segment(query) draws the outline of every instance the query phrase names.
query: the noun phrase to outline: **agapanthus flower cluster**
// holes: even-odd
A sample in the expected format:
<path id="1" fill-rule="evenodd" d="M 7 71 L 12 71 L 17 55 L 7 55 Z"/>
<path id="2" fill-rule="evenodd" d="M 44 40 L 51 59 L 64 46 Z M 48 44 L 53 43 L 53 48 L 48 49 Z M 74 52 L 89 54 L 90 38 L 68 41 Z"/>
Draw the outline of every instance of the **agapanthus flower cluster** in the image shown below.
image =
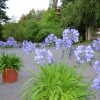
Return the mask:
<path id="1" fill-rule="evenodd" d="M 48 45 L 49 45 L 56 42 L 57 38 L 58 37 L 54 34 L 52 34 L 48 35 L 45 39 L 45 44 Z"/>
<path id="2" fill-rule="evenodd" d="M 7 41 L 8 46 L 12 46 L 16 48 L 20 46 L 19 45 L 18 46 L 17 41 L 15 41 L 13 37 L 9 37 Z"/>
<path id="3" fill-rule="evenodd" d="M 96 75 L 98 76 L 93 80 L 92 88 L 98 90 L 100 90 L 100 75 Z"/>
<path id="4" fill-rule="evenodd" d="M 94 50 L 99 51 L 100 51 L 100 38 L 98 38 L 92 42 L 92 46 Z"/>
<path id="5" fill-rule="evenodd" d="M 71 44 L 77 43 L 79 38 L 79 34 L 78 30 L 74 29 L 66 29 L 63 31 L 63 35 L 61 36 L 63 36 L 63 40 L 65 47 L 69 48 L 73 45 Z"/>
<path id="6" fill-rule="evenodd" d="M 25 40 L 22 42 L 22 47 L 23 51 L 27 54 L 33 50 L 34 52 L 36 48 L 36 43 L 32 43 L 31 41 L 27 42 L 29 41 Z"/>
<path id="7" fill-rule="evenodd" d="M 95 61 L 95 65 L 93 67 L 96 72 L 96 73 L 100 73 L 100 61 Z"/>
<path id="8" fill-rule="evenodd" d="M 97 76 L 96 77 L 93 81 L 92 84 L 92 88 L 97 89 L 95 90 L 100 90 L 100 61 L 95 61 L 95 65 L 93 67 L 96 72 Z"/>
<path id="9" fill-rule="evenodd" d="M 61 39 L 57 39 L 55 43 L 56 45 L 56 49 L 62 48 L 63 44 L 63 40 Z"/>
<path id="10" fill-rule="evenodd" d="M 82 45 L 78 46 L 74 52 L 77 59 L 79 63 L 90 62 L 94 57 L 94 52 L 91 46 L 89 45 L 90 46 L 85 46 Z"/>
<path id="11" fill-rule="evenodd" d="M 0 47 L 7 46 L 7 42 L 0 41 Z"/>
<path id="12" fill-rule="evenodd" d="M 0 41 L 0 47 L 9 46 L 7 47 L 11 46 L 17 48 L 20 46 L 18 45 L 17 41 L 15 41 L 13 37 L 9 37 L 7 41 L 6 42 Z"/>
<path id="13" fill-rule="evenodd" d="M 50 51 L 43 48 L 44 49 L 36 49 L 35 54 L 34 62 L 35 60 L 36 62 L 36 63 L 40 65 L 49 64 L 52 62 L 52 52 L 50 52 Z"/>

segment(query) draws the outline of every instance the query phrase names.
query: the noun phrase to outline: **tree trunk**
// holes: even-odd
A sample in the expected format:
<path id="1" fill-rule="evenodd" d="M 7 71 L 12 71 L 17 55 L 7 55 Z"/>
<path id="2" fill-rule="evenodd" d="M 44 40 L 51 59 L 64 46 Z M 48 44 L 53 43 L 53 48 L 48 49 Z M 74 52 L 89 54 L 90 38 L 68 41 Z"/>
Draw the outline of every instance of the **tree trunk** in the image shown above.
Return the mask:
<path id="1" fill-rule="evenodd" d="M 0 23 L 0 40 L 2 40 L 2 25 Z"/>
<path id="2" fill-rule="evenodd" d="M 85 36 L 86 40 L 91 40 L 93 36 L 94 30 L 94 28 L 90 26 L 88 27 L 86 27 L 86 31 Z"/>
<path id="3" fill-rule="evenodd" d="M 86 24 L 86 29 L 85 36 L 85 40 L 88 40 L 88 28 Z"/>

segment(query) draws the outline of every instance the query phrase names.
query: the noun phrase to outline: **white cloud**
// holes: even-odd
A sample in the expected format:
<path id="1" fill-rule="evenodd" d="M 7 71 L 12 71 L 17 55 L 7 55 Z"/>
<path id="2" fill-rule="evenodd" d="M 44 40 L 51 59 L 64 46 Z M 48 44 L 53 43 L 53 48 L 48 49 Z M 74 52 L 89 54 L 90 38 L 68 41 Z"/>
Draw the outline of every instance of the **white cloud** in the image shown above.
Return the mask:
<path id="1" fill-rule="evenodd" d="M 35 10 L 42 9 L 47 9 L 49 5 L 49 0 L 8 0 L 7 3 L 7 7 L 9 7 L 9 9 L 7 9 L 7 15 L 10 17 L 14 16 L 15 17 L 17 18 L 15 19 L 19 19 L 22 14 L 27 14 L 33 7 Z"/>

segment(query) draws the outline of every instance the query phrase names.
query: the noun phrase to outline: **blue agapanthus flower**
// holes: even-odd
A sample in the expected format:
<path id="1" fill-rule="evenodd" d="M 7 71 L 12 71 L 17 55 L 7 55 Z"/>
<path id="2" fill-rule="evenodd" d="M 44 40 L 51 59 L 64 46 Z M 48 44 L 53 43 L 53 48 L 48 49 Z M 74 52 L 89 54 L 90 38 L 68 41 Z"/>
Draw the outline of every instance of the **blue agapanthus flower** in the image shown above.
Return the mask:
<path id="1" fill-rule="evenodd" d="M 27 54 L 32 51 L 35 51 L 36 47 L 36 43 L 32 43 L 31 41 L 27 42 L 29 41 L 25 40 L 22 42 L 22 47 L 23 51 Z"/>
<path id="2" fill-rule="evenodd" d="M 62 34 L 63 40 L 64 42 L 66 47 L 69 48 L 70 48 L 73 43 L 77 43 L 79 39 L 79 34 L 78 30 L 74 29 L 65 29 L 63 32 L 63 36 Z"/>
<path id="3" fill-rule="evenodd" d="M 98 75 L 97 76 L 93 81 L 92 86 L 93 89 L 100 90 L 100 74 Z"/>
<path id="4" fill-rule="evenodd" d="M 9 41 L 8 39 L 7 44 L 8 46 L 12 46 L 16 48 L 20 47 L 19 46 L 16 41 Z"/>
<path id="5" fill-rule="evenodd" d="M 36 43 L 31 43 L 33 42 L 29 41 L 29 45 L 31 49 L 31 50 L 35 51 L 36 47 Z"/>
<path id="6" fill-rule="evenodd" d="M 35 54 L 34 62 L 35 60 L 36 62 L 36 63 L 40 65 L 49 64 L 52 62 L 52 52 L 50 52 L 50 51 L 43 48 L 44 49 L 36 49 Z"/>
<path id="7" fill-rule="evenodd" d="M 56 42 L 57 38 L 58 37 L 54 34 L 52 34 L 48 35 L 45 39 L 45 44 L 48 45 L 49 45 Z"/>
<path id="8" fill-rule="evenodd" d="M 57 39 L 55 43 L 56 45 L 56 49 L 58 49 L 62 48 L 63 44 L 63 40 L 61 39 Z"/>
<path id="9" fill-rule="evenodd" d="M 100 61 L 95 61 L 95 65 L 93 67 L 96 72 L 96 73 L 100 73 Z"/>
<path id="10" fill-rule="evenodd" d="M 8 46 L 7 42 L 1 42 L 4 44 L 1 46 Z"/>
<path id="11" fill-rule="evenodd" d="M 13 37 L 9 37 L 7 41 L 7 45 L 10 46 L 14 46 L 12 47 L 18 48 L 19 46 L 17 42 L 18 41 L 15 41 Z"/>
<path id="12" fill-rule="evenodd" d="M 2 41 L 0 41 L 0 47 L 7 46 L 7 43 Z"/>
<path id="13" fill-rule="evenodd" d="M 82 45 L 78 46 L 74 52 L 76 57 L 78 61 L 78 62 L 82 63 L 86 62 L 90 62 L 94 57 L 94 52 L 90 45 L 89 46 L 85 46 Z"/>
<path id="14" fill-rule="evenodd" d="M 31 48 L 27 40 L 24 40 L 22 43 L 22 47 L 23 51 L 27 54 L 31 51 Z"/>
<path id="15" fill-rule="evenodd" d="M 100 38 L 98 38 L 92 42 L 92 46 L 94 50 L 99 51 L 100 51 Z"/>
<path id="16" fill-rule="evenodd" d="M 8 40 L 10 41 L 14 41 L 14 38 L 13 37 L 9 37 Z"/>
<path id="17" fill-rule="evenodd" d="M 0 47 L 9 46 L 7 47 L 11 46 L 17 48 L 20 46 L 18 45 L 17 41 L 15 41 L 13 37 L 9 37 L 7 41 L 6 42 L 0 41 Z"/>

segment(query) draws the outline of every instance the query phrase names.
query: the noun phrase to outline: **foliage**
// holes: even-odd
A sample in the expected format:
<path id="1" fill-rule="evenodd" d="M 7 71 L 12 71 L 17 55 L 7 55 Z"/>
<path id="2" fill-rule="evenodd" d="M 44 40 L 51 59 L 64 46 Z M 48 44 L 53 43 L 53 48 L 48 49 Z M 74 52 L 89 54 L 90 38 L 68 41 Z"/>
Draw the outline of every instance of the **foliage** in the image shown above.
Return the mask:
<path id="1" fill-rule="evenodd" d="M 3 27 L 3 31 L 2 29 L 3 34 L 3 38 L 5 38 L 7 40 L 9 36 L 11 36 L 15 38 L 16 39 L 20 36 L 16 35 L 19 34 L 19 29 L 18 31 L 19 27 L 18 23 L 12 22 L 7 22 Z"/>
<path id="2" fill-rule="evenodd" d="M 100 18 L 99 20 L 100 16 L 100 12 L 99 8 L 100 10 L 100 6 L 99 3 L 100 5 L 100 0 L 78 0 L 72 1 L 74 0 L 69 0 L 69 2 L 65 1 L 66 0 L 61 0 L 63 1 L 62 10 L 62 15 L 61 22 L 63 27 L 71 27 L 78 28 L 80 25 L 81 27 L 85 26 L 85 31 L 87 31 L 86 29 L 90 27 L 96 27 L 100 26 Z M 64 4 L 64 2 L 68 2 L 67 3 Z"/>
<path id="3" fill-rule="evenodd" d="M 56 12 L 53 8 L 49 8 L 47 11 L 41 10 L 36 11 L 33 9 L 27 14 L 26 15 L 22 15 L 22 16 L 18 22 L 9 22 L 3 25 L 3 37 L 6 39 L 10 36 L 14 37 L 17 41 L 21 41 L 22 42 L 24 40 L 26 40 L 34 42 L 39 42 L 43 41 L 46 36 L 51 33 L 57 34 L 56 35 L 59 37 L 61 37 L 62 29 L 64 28 L 60 27 L 60 17 L 56 15 Z"/>
<path id="4" fill-rule="evenodd" d="M 27 92 L 23 95 L 23 99 L 25 100 L 29 99 L 30 100 L 40 100 L 38 99 L 45 100 L 86 100 L 86 97 L 90 95 L 90 91 L 88 91 L 88 84 L 84 82 L 83 81 L 83 77 L 77 74 L 75 70 L 75 68 L 69 67 L 65 65 L 61 65 L 54 64 L 50 65 L 46 65 L 44 68 L 43 65 L 40 69 L 40 73 L 39 73 L 35 76 L 30 81 L 24 89 L 24 93 L 25 91 Z"/>
<path id="5" fill-rule="evenodd" d="M 49 9 L 48 10 L 44 12 L 39 24 L 40 24 L 41 29 L 38 34 L 37 36 L 37 40 L 39 38 L 40 43 L 42 39 L 42 42 L 45 38 L 47 36 L 52 33 L 59 37 L 61 37 L 61 34 L 63 30 L 63 28 L 61 28 L 59 22 L 60 24 L 60 17 L 56 15 L 55 11 L 52 7 L 52 10 L 51 8 Z"/>
<path id="6" fill-rule="evenodd" d="M 4 53 L 0 55 L 0 71 L 4 70 L 2 69 L 10 68 L 14 68 L 19 71 L 20 70 L 22 66 L 22 62 L 20 58 L 21 57 L 18 57 L 14 54 L 4 54 Z"/>
<path id="7" fill-rule="evenodd" d="M 81 22 L 90 26 L 93 25 L 100 25 L 100 20 L 99 19 L 100 15 L 100 11 L 98 10 L 100 7 L 99 2 L 100 4 L 100 1 L 98 0 L 93 0 L 95 1 L 91 0 L 75 0 L 75 2 L 69 2 L 63 10 L 64 11 L 63 14 L 66 18 L 65 23 L 66 21 L 67 27 L 69 23 L 70 24 L 73 24 L 73 26 L 75 22 L 76 25 L 79 25 Z M 69 18 L 69 22 L 68 20 Z"/>

